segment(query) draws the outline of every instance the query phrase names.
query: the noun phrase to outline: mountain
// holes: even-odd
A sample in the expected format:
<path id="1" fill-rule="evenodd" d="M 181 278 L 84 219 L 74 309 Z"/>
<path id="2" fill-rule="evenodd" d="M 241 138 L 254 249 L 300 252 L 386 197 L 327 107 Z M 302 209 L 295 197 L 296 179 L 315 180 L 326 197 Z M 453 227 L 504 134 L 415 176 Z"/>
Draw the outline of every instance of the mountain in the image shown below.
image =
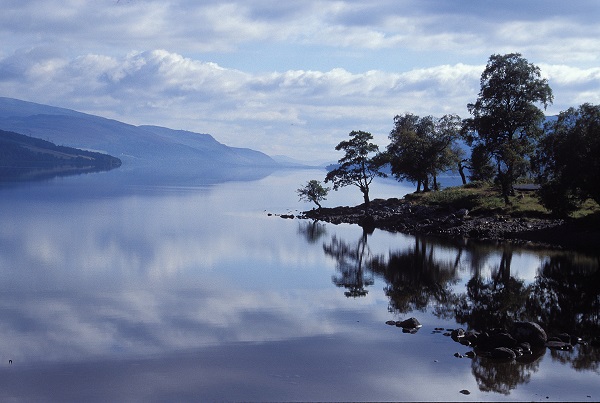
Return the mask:
<path id="1" fill-rule="evenodd" d="M 154 126 L 136 126 L 110 119 L 66 109 L 8 98 L 0 97 L 0 129 L 46 140 L 59 145 L 109 154 L 121 159 L 123 163 L 121 170 L 141 170 L 158 175 L 176 175 L 180 173 L 190 175 L 194 172 L 209 172 L 228 169 L 242 170 L 247 168 L 270 169 L 278 167 L 278 163 L 264 153 L 248 149 L 231 147 L 218 142 L 211 135 Z"/>
<path id="2" fill-rule="evenodd" d="M 69 147 L 59 146 L 47 141 L 22 135 L 17 133 L 0 130 L 0 182 L 5 182 L 46 179 L 51 177 L 102 171 L 107 171 L 121 166 L 121 161 L 117 158 L 104 154 L 81 150 Z"/>

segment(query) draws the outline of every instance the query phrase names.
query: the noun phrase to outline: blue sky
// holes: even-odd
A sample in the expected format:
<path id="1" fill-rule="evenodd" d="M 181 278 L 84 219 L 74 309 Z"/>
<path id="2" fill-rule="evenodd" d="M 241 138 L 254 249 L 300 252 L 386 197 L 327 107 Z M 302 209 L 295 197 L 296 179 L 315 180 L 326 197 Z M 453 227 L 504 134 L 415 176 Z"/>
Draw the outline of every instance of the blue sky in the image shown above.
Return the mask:
<path id="1" fill-rule="evenodd" d="M 369 0 L 309 0 L 297 1 L 265 0 L 199 1 L 189 0 L 4 0 L 0 21 L 0 95 L 69 108 L 135 124 L 152 124 L 207 133 L 228 145 L 255 148 L 273 155 L 282 154 L 302 159 L 332 160 L 340 157 L 333 147 L 353 130 L 371 131 L 380 147 L 385 147 L 395 114 L 409 113 L 439 116 L 451 112 L 467 118 L 466 104 L 475 100 L 479 89 L 479 78 L 490 55 L 517 52 L 539 67 L 554 91 L 555 101 L 546 112 L 551 115 L 586 102 L 600 104 L 600 3 L 596 0 L 557 1 L 519 0 Z"/>

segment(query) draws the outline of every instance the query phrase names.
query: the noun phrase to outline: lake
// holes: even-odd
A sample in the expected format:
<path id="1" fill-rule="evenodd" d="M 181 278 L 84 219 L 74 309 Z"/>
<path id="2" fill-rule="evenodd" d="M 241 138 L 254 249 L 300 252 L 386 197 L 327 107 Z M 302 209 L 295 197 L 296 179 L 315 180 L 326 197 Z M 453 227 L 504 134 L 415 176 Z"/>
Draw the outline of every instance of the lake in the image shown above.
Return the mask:
<path id="1" fill-rule="evenodd" d="M 538 401 L 561 400 L 594 401 L 600 400 L 600 348 L 577 344 L 572 351 L 546 350 L 523 361 L 499 362 L 484 357 L 456 358 L 470 349 L 445 336 L 447 329 L 485 327 L 506 319 L 539 319 L 550 333 L 567 330 L 588 339 L 600 330 L 600 276 L 598 256 L 452 240 L 439 240 L 378 231 L 366 235 L 360 227 L 281 218 L 277 214 L 295 214 L 312 206 L 299 202 L 295 190 L 310 179 L 322 179 L 325 171 L 305 169 L 268 172 L 251 180 L 219 182 L 188 179 L 166 185 L 128 179 L 127 169 L 0 187 L 0 400 L 35 401 L 363 401 L 367 400 Z M 372 188 L 371 198 L 400 197 L 415 188 L 382 178 Z M 356 187 L 333 192 L 323 206 L 360 204 L 362 198 Z M 385 321 L 416 317 L 423 325 L 415 334 L 407 333 Z"/>

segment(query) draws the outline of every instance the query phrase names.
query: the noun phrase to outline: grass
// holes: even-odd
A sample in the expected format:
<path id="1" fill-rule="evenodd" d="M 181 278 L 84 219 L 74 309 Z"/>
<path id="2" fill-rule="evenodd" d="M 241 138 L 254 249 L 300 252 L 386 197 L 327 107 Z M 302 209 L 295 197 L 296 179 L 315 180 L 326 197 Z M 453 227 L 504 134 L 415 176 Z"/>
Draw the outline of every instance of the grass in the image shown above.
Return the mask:
<path id="1" fill-rule="evenodd" d="M 488 184 L 475 182 L 464 186 L 450 187 L 439 191 L 409 194 L 405 198 L 415 203 L 433 206 L 437 206 L 451 210 L 468 209 L 472 215 L 485 214 L 509 215 L 516 217 L 528 217 L 551 218 L 551 213 L 541 205 L 535 191 L 517 191 L 515 196 L 510 197 L 511 204 L 506 206 L 498 188 Z M 572 218 L 581 218 L 600 214 L 600 206 L 592 200 L 588 200 L 580 208 L 572 214 Z"/>

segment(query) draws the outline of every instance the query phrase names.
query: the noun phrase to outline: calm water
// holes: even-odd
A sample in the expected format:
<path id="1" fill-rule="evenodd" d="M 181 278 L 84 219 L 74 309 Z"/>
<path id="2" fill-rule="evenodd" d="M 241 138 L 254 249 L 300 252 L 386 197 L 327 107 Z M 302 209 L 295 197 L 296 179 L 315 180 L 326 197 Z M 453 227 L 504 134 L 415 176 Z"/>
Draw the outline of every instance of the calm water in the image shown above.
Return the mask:
<path id="1" fill-rule="evenodd" d="M 533 401 L 566 400 L 594 401 L 600 399 L 600 350 L 579 346 L 572 352 L 547 351 L 529 362 L 499 363 L 483 359 L 454 358 L 454 353 L 469 351 L 434 328 L 481 327 L 510 318 L 537 317 L 557 332 L 566 328 L 584 336 L 598 334 L 600 311 L 598 257 L 444 241 L 376 231 L 365 235 L 359 226 L 323 224 L 266 215 L 311 208 L 297 200 L 295 189 L 310 179 L 324 177 L 321 171 L 280 171 L 258 180 L 204 185 L 190 180 L 176 186 L 123 183 L 124 173 L 117 171 L 0 188 L 0 400 L 42 401 L 387 400 L 524 400 Z M 373 189 L 372 197 L 398 197 L 414 189 L 389 181 L 380 181 Z M 415 334 L 407 334 L 384 322 L 415 316 L 424 326 Z M 356 189 L 333 193 L 325 205 L 358 204 L 362 198 Z"/>

